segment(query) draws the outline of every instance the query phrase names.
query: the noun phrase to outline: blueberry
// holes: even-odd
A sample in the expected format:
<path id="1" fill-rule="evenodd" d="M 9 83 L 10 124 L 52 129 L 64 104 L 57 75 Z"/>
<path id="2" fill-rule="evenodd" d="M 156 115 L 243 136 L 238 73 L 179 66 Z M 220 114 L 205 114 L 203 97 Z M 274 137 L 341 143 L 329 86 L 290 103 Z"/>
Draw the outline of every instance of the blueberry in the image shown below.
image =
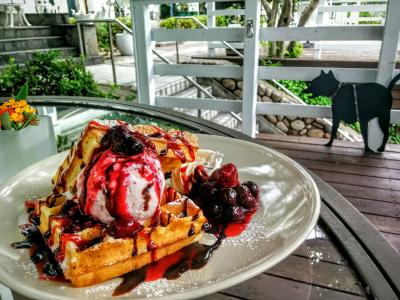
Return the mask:
<path id="1" fill-rule="evenodd" d="M 244 208 L 248 209 L 252 209 L 256 207 L 258 203 L 258 201 L 252 194 L 250 190 L 247 186 L 243 185 L 241 185 L 236 187 L 235 188 L 238 196 L 237 198 L 239 202 Z"/>
<path id="2" fill-rule="evenodd" d="M 214 203 L 208 206 L 209 213 L 212 215 L 213 218 L 219 218 L 221 216 L 222 212 L 222 207 L 216 203 Z"/>
<path id="3" fill-rule="evenodd" d="M 205 182 L 200 186 L 199 193 L 202 198 L 206 200 L 213 201 L 217 192 L 217 190 L 215 187 L 214 183 L 210 182 Z"/>
<path id="4" fill-rule="evenodd" d="M 66 215 L 67 217 L 72 219 L 76 217 L 77 214 L 79 214 L 79 208 L 76 206 L 71 208 L 66 212 Z"/>
<path id="5" fill-rule="evenodd" d="M 221 188 L 219 194 L 219 198 L 221 202 L 221 203 L 227 206 L 236 206 L 237 204 L 237 195 L 236 191 L 232 188 Z"/>
<path id="6" fill-rule="evenodd" d="M 144 148 L 142 143 L 134 138 L 128 135 L 127 135 L 122 138 L 114 142 L 112 146 L 112 150 L 113 152 L 127 155 L 134 155 L 138 154 L 142 152 Z"/>
<path id="7" fill-rule="evenodd" d="M 242 185 L 247 186 L 249 189 L 251 193 L 254 197 L 259 198 L 260 191 L 258 186 L 255 182 L 251 181 L 247 181 L 243 183 L 242 184 Z"/>
<path id="8" fill-rule="evenodd" d="M 126 135 L 127 135 L 127 129 L 126 127 L 121 125 L 116 125 L 118 126 L 114 126 L 107 130 L 106 134 L 104 136 L 101 141 L 101 145 L 106 148 L 107 148 L 111 147 L 113 143 L 117 140 L 122 139 L 120 138 Z"/>
<path id="9" fill-rule="evenodd" d="M 62 270 L 61 269 L 58 265 L 48 262 L 46 262 L 43 268 L 43 272 L 47 275 L 50 276 L 54 276 L 54 277 L 62 274 Z"/>
<path id="10" fill-rule="evenodd" d="M 104 136 L 101 141 L 101 145 L 106 148 L 111 148 L 113 152 L 128 155 L 135 155 L 140 153 L 143 151 L 144 147 L 142 143 L 132 135 L 131 131 L 125 126 L 117 125 L 118 126 L 111 127 Z"/>
<path id="11" fill-rule="evenodd" d="M 205 166 L 200 165 L 196 167 L 194 171 L 194 177 L 193 175 L 195 182 L 197 182 L 202 183 L 207 181 L 209 178 L 209 177 L 204 167 Z"/>
<path id="12" fill-rule="evenodd" d="M 225 213 L 225 218 L 229 220 L 228 221 L 238 222 L 242 222 L 244 220 L 245 216 L 245 211 L 242 207 L 238 206 L 232 206 L 234 207 L 230 207 L 226 208 Z"/>

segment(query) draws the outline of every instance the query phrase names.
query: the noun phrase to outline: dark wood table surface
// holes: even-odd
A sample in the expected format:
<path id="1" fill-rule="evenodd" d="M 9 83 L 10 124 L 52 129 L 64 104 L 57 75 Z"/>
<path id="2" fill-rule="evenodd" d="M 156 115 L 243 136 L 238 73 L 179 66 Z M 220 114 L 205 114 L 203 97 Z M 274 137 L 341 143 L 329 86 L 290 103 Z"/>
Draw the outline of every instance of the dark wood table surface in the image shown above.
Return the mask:
<path id="1" fill-rule="evenodd" d="M 272 268 L 249 280 L 220 292 L 206 296 L 202 299 L 358 299 L 366 298 L 398 299 L 400 295 L 400 256 L 385 237 L 398 248 L 399 224 L 398 219 L 400 192 L 398 188 L 400 152 L 389 151 L 382 156 L 378 167 L 375 157 L 359 155 L 360 150 L 355 147 L 341 144 L 327 152 L 320 142 L 315 141 L 301 143 L 299 139 L 261 135 L 258 141 L 235 131 L 210 122 L 167 110 L 143 105 L 95 99 L 66 97 L 41 97 L 30 100 L 35 106 L 42 105 L 62 107 L 78 107 L 116 111 L 122 116 L 138 116 L 142 118 L 186 128 L 195 132 L 222 135 L 246 140 L 267 145 L 295 159 L 301 164 L 309 168 L 320 190 L 322 203 L 320 219 L 314 229 L 306 240 L 294 253 Z M 26 299 L 25 297 L 15 294 L 15 299 Z M 362 166 L 366 167 L 372 173 L 368 175 Z M 331 186 L 346 196 L 347 200 Z M 365 218 L 356 208 L 365 214 Z"/>

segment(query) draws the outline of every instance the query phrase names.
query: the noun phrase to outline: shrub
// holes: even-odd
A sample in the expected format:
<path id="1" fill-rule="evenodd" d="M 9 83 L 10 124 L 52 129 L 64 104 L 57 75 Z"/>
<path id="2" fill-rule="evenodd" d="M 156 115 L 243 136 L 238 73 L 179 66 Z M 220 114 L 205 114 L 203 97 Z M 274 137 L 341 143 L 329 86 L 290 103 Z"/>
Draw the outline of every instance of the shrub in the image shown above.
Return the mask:
<path id="1" fill-rule="evenodd" d="M 160 27 L 168 29 L 180 28 L 189 29 L 202 28 L 195 21 L 189 18 L 180 18 L 176 19 L 175 17 L 170 17 L 165 19 L 160 22 Z M 226 27 L 230 24 L 243 24 L 243 17 L 239 16 L 216 16 L 216 27 Z M 192 17 L 194 17 L 207 26 L 207 15 L 197 15 Z"/>
<path id="2" fill-rule="evenodd" d="M 85 69 L 83 58 L 79 59 L 75 59 L 71 58 L 61 59 L 61 51 L 48 51 L 50 52 L 35 53 L 32 59 L 28 61 L 22 66 L 15 64 L 15 60 L 11 58 L 9 63 L 0 74 L 0 93 L 4 95 L 13 95 L 27 82 L 29 86 L 29 91 L 30 95 L 55 95 L 78 96 L 82 96 L 105 97 L 106 95 L 100 88 L 94 79 L 92 74 Z"/>
<path id="3" fill-rule="evenodd" d="M 303 45 L 299 42 L 296 41 L 291 49 L 286 50 L 284 56 L 288 58 L 295 58 L 300 57 L 303 52 Z"/>
<path id="4" fill-rule="evenodd" d="M 96 30 L 98 41 L 99 47 L 101 51 L 108 52 L 110 47 L 109 37 L 108 30 L 108 24 L 106 23 L 96 23 Z M 123 29 L 119 24 L 115 23 L 111 23 L 113 40 L 113 43 L 115 43 L 115 38 L 117 33 L 121 33 L 124 31 Z M 127 27 L 131 28 L 132 24 L 132 20 L 130 16 L 126 16 L 128 17 L 118 17 L 117 19 L 127 26 Z"/>
<path id="5" fill-rule="evenodd" d="M 280 80 L 279 82 L 288 89 L 296 95 L 306 103 L 310 105 L 317 105 L 330 106 L 331 104 L 331 98 L 323 96 L 319 96 L 315 97 L 310 93 L 306 93 L 305 91 L 308 87 L 306 82 L 302 81 L 290 80 Z"/>

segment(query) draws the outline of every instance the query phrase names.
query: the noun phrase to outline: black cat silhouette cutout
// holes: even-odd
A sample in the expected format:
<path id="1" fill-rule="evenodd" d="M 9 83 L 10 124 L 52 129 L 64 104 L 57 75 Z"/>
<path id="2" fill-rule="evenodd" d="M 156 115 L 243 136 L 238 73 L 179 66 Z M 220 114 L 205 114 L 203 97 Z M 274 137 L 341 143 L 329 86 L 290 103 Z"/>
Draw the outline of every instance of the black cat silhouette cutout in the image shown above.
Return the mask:
<path id="1" fill-rule="evenodd" d="M 325 96 L 332 97 L 332 115 L 333 121 L 331 137 L 326 146 L 331 146 L 336 137 L 340 122 L 343 121 L 348 124 L 354 123 L 359 120 L 365 147 L 365 151 L 383 152 L 385 148 L 389 135 L 390 117 L 390 113 L 393 101 L 391 92 L 394 85 L 400 78 L 400 74 L 394 77 L 387 88 L 381 84 L 375 83 L 356 84 L 340 83 L 335 77 L 332 71 L 326 73 L 321 71 L 320 75 L 312 80 L 306 92 L 312 93 L 315 96 Z M 369 132 L 372 122 L 375 118 L 383 135 L 377 146 L 372 149 L 369 145 L 374 144 L 369 140 Z"/>

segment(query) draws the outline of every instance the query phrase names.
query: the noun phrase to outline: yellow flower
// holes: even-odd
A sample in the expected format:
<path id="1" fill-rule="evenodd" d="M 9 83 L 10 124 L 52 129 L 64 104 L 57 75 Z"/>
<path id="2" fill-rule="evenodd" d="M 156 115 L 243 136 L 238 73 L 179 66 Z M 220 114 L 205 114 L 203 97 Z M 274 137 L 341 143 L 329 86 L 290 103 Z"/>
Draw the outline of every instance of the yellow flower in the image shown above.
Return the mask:
<path id="1" fill-rule="evenodd" d="M 20 106 L 27 106 L 27 104 L 26 100 L 20 100 L 19 102 Z"/>
<path id="2" fill-rule="evenodd" d="M 22 122 L 24 118 L 21 114 L 16 113 L 12 113 L 10 117 L 11 121 L 18 122 Z"/>
<path id="3" fill-rule="evenodd" d="M 15 103 L 15 99 L 10 99 L 9 102 L 9 104 L 14 104 Z"/>

